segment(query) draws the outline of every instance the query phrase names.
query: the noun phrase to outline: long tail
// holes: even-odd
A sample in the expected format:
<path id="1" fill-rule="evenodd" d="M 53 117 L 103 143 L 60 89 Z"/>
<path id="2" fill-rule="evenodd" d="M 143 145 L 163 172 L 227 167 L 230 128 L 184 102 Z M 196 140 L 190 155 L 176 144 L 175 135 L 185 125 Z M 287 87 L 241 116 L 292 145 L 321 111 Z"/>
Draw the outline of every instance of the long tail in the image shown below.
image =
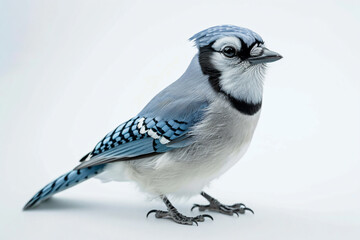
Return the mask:
<path id="1" fill-rule="evenodd" d="M 81 169 L 73 170 L 61 176 L 48 184 L 32 197 L 27 203 L 22 210 L 28 209 L 34 206 L 47 199 L 53 195 L 59 192 L 74 186 L 90 178 L 103 171 L 105 164 L 99 165 Z"/>

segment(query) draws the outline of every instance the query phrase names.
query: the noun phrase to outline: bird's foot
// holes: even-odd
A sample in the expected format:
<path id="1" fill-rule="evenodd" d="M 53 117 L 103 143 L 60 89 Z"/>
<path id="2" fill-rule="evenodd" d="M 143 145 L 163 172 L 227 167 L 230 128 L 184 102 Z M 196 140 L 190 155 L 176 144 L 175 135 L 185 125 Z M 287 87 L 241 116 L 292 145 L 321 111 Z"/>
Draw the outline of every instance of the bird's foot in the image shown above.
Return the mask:
<path id="1" fill-rule="evenodd" d="M 240 203 L 235 204 L 231 205 L 226 205 L 219 203 L 215 204 L 214 202 L 213 204 L 205 205 L 194 204 L 192 208 L 190 209 L 193 210 L 194 208 L 198 208 L 200 212 L 201 211 L 207 211 L 205 210 L 217 212 L 231 216 L 235 214 L 235 215 L 239 216 L 239 214 L 245 214 L 245 211 L 248 211 L 254 213 L 252 209 L 246 207 L 244 204 Z"/>
<path id="2" fill-rule="evenodd" d="M 205 214 L 203 215 L 199 215 L 195 217 L 188 217 L 184 215 L 183 215 L 177 211 L 170 211 L 172 212 L 157 210 L 152 210 L 147 213 L 147 218 L 151 213 L 155 213 L 155 217 L 157 218 L 161 218 L 170 219 L 177 223 L 187 225 L 191 225 L 195 224 L 198 225 L 198 222 L 204 222 L 206 217 L 210 218 L 212 220 L 214 219 L 209 215 Z"/>
<path id="3" fill-rule="evenodd" d="M 191 210 L 198 208 L 200 212 L 201 211 L 207 211 L 205 210 L 217 212 L 231 216 L 235 214 L 235 215 L 239 216 L 239 214 L 245 214 L 246 210 L 254 214 L 254 212 L 252 209 L 248 208 L 242 203 L 238 203 L 231 205 L 226 205 L 222 204 L 217 200 L 213 198 L 209 195 L 202 191 L 201 195 L 206 198 L 209 202 L 211 204 L 205 205 L 194 204 Z"/>
<path id="4" fill-rule="evenodd" d="M 170 219 L 177 223 L 187 225 L 192 225 L 195 223 L 197 226 L 199 222 L 204 222 L 206 217 L 210 218 L 212 220 L 214 219 L 209 215 L 205 214 L 203 215 L 199 215 L 195 217 L 188 217 L 181 214 L 177 211 L 177 210 L 164 195 L 159 196 L 161 197 L 166 206 L 168 210 L 169 211 L 153 210 L 149 211 L 146 216 L 147 218 L 151 213 L 155 213 L 155 217 L 158 218 Z"/>

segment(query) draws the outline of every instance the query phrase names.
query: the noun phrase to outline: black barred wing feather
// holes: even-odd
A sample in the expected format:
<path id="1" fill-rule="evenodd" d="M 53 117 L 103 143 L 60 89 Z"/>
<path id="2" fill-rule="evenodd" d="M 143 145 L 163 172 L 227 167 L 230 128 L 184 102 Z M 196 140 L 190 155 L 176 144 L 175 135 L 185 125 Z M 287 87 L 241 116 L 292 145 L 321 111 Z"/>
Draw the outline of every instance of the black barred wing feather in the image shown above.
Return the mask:
<path id="1" fill-rule="evenodd" d="M 105 163 L 117 161 L 132 160 L 151 155 L 163 153 L 173 149 L 186 146 L 190 144 L 188 133 L 192 125 L 185 121 L 171 120 L 165 120 L 157 117 L 153 118 L 137 116 L 120 125 L 114 130 L 109 133 L 97 144 L 93 150 L 76 169 L 99 165 Z"/>

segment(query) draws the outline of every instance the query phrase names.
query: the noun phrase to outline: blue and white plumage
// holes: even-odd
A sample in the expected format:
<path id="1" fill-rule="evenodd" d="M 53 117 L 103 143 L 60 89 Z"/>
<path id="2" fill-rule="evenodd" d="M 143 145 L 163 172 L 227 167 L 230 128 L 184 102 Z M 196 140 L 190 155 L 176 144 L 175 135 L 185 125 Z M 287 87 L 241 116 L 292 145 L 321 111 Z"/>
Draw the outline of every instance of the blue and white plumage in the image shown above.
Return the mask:
<path id="1" fill-rule="evenodd" d="M 263 47 L 263 41 L 259 35 L 248 29 L 227 25 L 209 28 L 196 34 L 190 39 L 194 41 L 199 51 L 192 60 L 188 68 L 181 77 L 154 97 L 138 115 L 119 126 L 105 136 L 74 170 L 60 177 L 37 193 L 26 205 L 24 209 L 30 208 L 50 196 L 94 175 L 101 179 L 111 181 L 134 181 L 146 192 L 155 196 L 161 196 L 169 211 L 156 211 L 156 218 L 170 218 L 179 223 L 186 224 L 204 220 L 207 215 L 200 215 L 194 218 L 189 218 L 178 213 L 167 199 L 166 195 L 191 195 L 200 193 L 209 200 L 211 208 L 202 206 L 198 210 L 213 210 L 228 214 L 245 212 L 243 206 L 225 211 L 221 206 L 217 206 L 210 196 L 201 191 L 209 182 L 223 173 L 240 159 L 250 144 L 261 110 L 264 71 L 266 63 L 278 60 L 281 56 Z"/>

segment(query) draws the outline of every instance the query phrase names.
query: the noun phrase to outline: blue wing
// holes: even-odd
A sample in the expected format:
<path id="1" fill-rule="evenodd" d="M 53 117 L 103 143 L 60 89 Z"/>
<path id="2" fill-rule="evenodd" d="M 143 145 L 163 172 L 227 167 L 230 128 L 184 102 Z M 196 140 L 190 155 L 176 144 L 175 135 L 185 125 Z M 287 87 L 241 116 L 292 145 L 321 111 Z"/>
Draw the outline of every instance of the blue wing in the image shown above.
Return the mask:
<path id="1" fill-rule="evenodd" d="M 206 104 L 201 104 L 198 109 L 191 114 L 187 113 L 187 119 L 183 119 L 179 120 L 175 119 L 165 119 L 162 117 L 152 117 L 147 114 L 137 116 L 125 122 L 109 133 L 96 145 L 93 151 L 88 154 L 80 165 L 75 168 L 78 169 L 116 161 L 132 160 L 151 155 L 164 153 L 173 149 L 187 146 L 194 142 L 190 132 L 192 128 L 197 122 L 201 120 Z"/>
<path id="2" fill-rule="evenodd" d="M 194 126 L 202 120 L 211 100 L 212 99 L 208 99 L 209 91 L 213 91 L 208 82 L 208 77 L 203 74 L 198 59 L 196 54 L 185 73 L 176 81 L 156 95 L 137 116 L 122 124 L 103 138 L 89 154 L 82 159 L 83 161 L 76 169 L 93 166 L 115 161 L 132 160 L 155 154 L 160 154 L 178 148 L 182 148 L 191 144 L 195 141 L 192 130 Z"/>

